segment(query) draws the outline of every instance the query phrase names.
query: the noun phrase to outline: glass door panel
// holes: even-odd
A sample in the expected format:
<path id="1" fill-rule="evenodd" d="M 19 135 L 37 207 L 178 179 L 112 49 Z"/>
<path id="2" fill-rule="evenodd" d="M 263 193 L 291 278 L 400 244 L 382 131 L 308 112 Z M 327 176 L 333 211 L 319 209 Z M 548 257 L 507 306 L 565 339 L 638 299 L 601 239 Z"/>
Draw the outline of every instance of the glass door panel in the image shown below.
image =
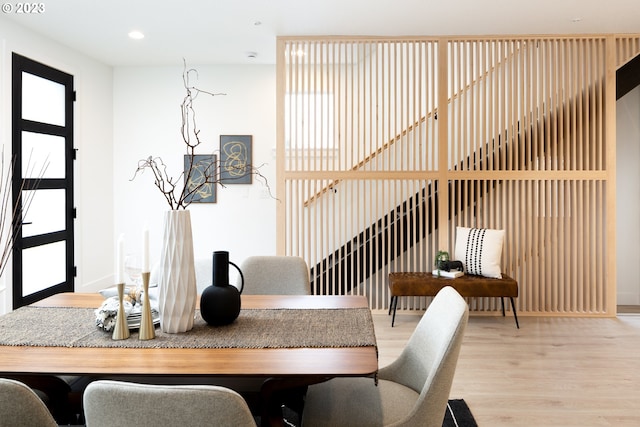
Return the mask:
<path id="1" fill-rule="evenodd" d="M 23 178 L 39 179 L 42 178 L 58 178 L 63 179 L 65 176 L 65 138 L 60 136 L 32 132 L 22 131 L 22 174 Z"/>
<path id="2" fill-rule="evenodd" d="M 27 296 L 59 284 L 65 282 L 66 278 L 65 257 L 66 259 L 66 243 L 62 241 L 54 243 L 35 247 L 23 250 L 23 265 L 22 276 L 23 280 L 22 293 L 23 297 Z"/>
<path id="3" fill-rule="evenodd" d="M 65 87 L 64 85 L 42 77 L 26 72 L 22 72 L 22 118 L 31 121 L 61 126 L 65 126 Z"/>
<path id="4" fill-rule="evenodd" d="M 64 189 L 51 189 L 49 190 L 23 191 L 22 195 L 23 205 L 29 204 L 29 208 L 23 216 L 23 223 L 22 232 L 23 238 L 43 234 L 64 230 L 66 225 L 65 210 L 65 201 L 66 193 Z"/>

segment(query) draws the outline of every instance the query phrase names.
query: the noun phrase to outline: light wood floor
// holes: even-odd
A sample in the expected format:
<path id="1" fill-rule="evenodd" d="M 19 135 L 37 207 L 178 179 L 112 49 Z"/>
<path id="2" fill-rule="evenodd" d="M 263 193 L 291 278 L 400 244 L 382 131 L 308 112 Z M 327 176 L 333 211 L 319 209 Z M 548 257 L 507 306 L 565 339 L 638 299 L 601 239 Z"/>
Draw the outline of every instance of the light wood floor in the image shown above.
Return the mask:
<path id="1" fill-rule="evenodd" d="M 513 318 L 507 312 L 507 317 L 495 316 L 471 315 L 459 359 L 450 398 L 465 398 L 480 427 L 584 426 L 640 426 L 640 315 L 620 315 L 616 318 L 593 318 L 519 317 L 520 329 L 516 329 Z M 420 314 L 397 314 L 395 326 L 390 328 L 390 318 L 386 313 L 375 311 L 374 318 L 379 349 L 380 366 L 384 366 L 396 358 L 420 318 Z"/>

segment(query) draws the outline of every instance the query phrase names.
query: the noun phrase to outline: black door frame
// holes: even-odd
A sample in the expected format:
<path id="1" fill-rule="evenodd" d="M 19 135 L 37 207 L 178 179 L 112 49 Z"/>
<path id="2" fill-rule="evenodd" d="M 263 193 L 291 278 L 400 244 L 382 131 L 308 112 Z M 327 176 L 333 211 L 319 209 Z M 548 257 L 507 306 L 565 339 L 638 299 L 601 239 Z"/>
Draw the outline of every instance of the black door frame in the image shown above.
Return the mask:
<path id="1" fill-rule="evenodd" d="M 12 150 L 15 166 L 13 171 L 12 188 L 14 212 L 22 212 L 21 189 L 65 189 L 65 230 L 22 238 L 22 227 L 18 227 L 14 237 L 13 258 L 13 310 L 61 292 L 72 292 L 74 288 L 75 267 L 74 262 L 74 227 L 75 211 L 73 197 L 73 160 L 75 160 L 74 139 L 74 117 L 73 106 L 75 99 L 73 76 L 13 52 L 12 59 Z M 65 138 L 65 177 L 57 179 L 22 179 L 22 131 L 58 136 Z M 65 89 L 65 126 L 59 126 L 22 119 L 22 75 L 23 71 L 63 85 Z M 66 241 L 65 270 L 65 281 L 23 297 L 22 275 L 22 250 L 59 241 Z"/>

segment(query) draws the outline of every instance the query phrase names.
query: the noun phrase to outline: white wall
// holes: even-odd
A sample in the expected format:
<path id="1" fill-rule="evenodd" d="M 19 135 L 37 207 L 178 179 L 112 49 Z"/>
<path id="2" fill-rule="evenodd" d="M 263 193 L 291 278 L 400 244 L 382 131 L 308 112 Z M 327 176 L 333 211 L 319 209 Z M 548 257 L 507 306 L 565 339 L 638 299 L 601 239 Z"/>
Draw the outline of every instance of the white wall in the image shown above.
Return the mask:
<path id="1" fill-rule="evenodd" d="M 5 155 L 9 155 L 11 147 L 11 54 L 15 52 L 73 75 L 77 96 L 75 107 L 75 146 L 78 150 L 78 158 L 75 165 L 75 204 L 78 210 L 78 217 L 76 221 L 76 264 L 78 268 L 78 276 L 75 281 L 75 289 L 80 292 L 99 288 L 111 282 L 113 243 L 113 236 L 112 125 L 112 68 L 62 45 L 53 42 L 0 17 L 0 146 L 5 146 Z M 10 267 L 0 279 L 0 314 L 11 309 L 11 272 Z"/>
<path id="2" fill-rule="evenodd" d="M 143 227 L 147 223 L 150 230 L 151 263 L 158 261 L 162 234 L 162 218 L 169 205 L 155 186 L 151 175 L 147 173 L 132 180 L 138 161 L 151 155 L 161 157 L 175 178 L 181 173 L 186 147 L 180 136 L 180 105 L 185 94 L 182 79 L 182 65 L 174 67 L 119 67 L 114 70 L 114 167 L 113 184 L 116 188 L 114 236 L 125 233 L 125 252 L 140 252 Z M 219 150 L 219 135 L 253 135 L 253 164 L 258 165 L 265 164 L 260 170 L 267 177 L 275 196 L 275 66 L 265 65 L 233 66 L 203 66 L 187 64 L 198 71 L 199 79 L 191 82 L 206 91 L 225 92 L 225 96 L 210 97 L 202 94 L 196 99 L 196 112 L 202 138 L 205 142 L 196 154 L 208 154 Z M 254 176 L 252 185 L 230 185 L 217 189 L 217 204 L 193 204 L 187 209 L 191 210 L 195 257 L 210 257 L 215 250 L 229 250 L 231 261 L 239 263 L 249 255 L 274 255 L 276 250 L 275 223 L 276 201 L 268 196 L 266 189 Z"/>
<path id="3" fill-rule="evenodd" d="M 640 151 L 640 86 L 635 89 L 617 101 L 616 109 L 617 113 L 617 173 L 616 178 L 617 200 L 617 304 L 622 305 L 640 305 Z"/>

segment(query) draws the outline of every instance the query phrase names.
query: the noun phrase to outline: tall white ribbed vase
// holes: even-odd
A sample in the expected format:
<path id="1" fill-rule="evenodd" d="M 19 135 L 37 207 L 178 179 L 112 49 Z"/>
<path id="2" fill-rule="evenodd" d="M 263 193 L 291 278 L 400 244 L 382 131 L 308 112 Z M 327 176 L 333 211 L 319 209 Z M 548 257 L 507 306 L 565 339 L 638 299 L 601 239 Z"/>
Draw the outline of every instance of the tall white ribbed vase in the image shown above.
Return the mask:
<path id="1" fill-rule="evenodd" d="M 161 252 L 159 282 L 159 302 L 160 322 L 162 331 L 168 333 L 177 333 L 189 331 L 193 326 L 197 295 L 192 232 L 190 214 L 189 210 L 171 210 L 164 213 L 164 228 Z"/>

